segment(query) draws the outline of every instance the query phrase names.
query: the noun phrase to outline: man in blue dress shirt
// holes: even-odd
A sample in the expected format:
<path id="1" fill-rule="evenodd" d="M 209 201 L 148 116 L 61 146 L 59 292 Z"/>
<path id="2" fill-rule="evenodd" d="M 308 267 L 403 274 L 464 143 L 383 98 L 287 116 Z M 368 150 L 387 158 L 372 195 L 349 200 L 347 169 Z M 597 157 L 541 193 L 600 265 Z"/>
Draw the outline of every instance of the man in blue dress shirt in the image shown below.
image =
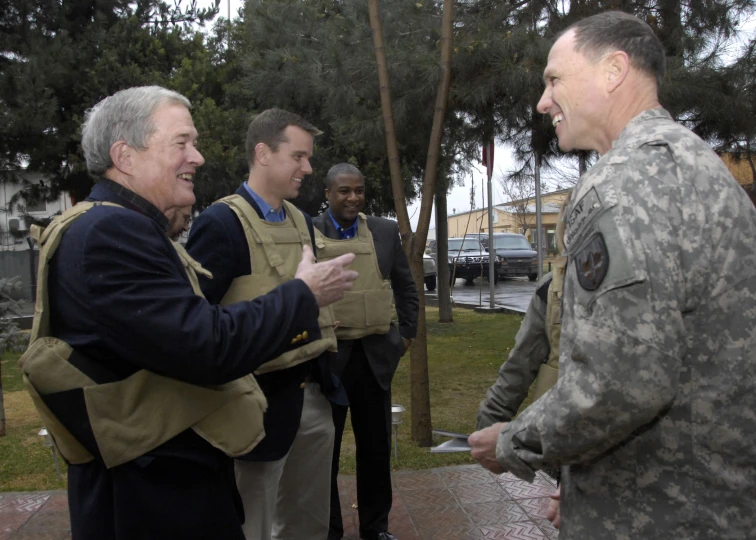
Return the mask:
<path id="1" fill-rule="evenodd" d="M 264 422 L 267 437 L 249 454 L 236 460 L 236 476 L 247 519 L 243 529 L 248 540 L 290 539 L 305 540 L 324 540 L 328 532 L 331 458 L 334 436 L 329 397 L 336 399 L 339 381 L 332 376 L 328 364 L 337 347 L 331 311 L 321 310 L 319 335 L 303 333 L 304 346 L 263 365 L 255 373 L 268 401 Z M 234 194 L 213 204 L 194 221 L 187 247 L 189 253 L 214 275 L 212 280 L 201 280 L 203 292 L 210 301 L 224 304 L 240 300 L 250 300 L 291 279 L 302 250 L 314 249 L 314 231 L 311 219 L 286 200 L 296 198 L 303 179 L 312 172 L 309 161 L 313 151 L 313 138 L 320 131 L 297 115 L 276 108 L 260 113 L 250 124 L 245 142 L 250 175 Z"/>

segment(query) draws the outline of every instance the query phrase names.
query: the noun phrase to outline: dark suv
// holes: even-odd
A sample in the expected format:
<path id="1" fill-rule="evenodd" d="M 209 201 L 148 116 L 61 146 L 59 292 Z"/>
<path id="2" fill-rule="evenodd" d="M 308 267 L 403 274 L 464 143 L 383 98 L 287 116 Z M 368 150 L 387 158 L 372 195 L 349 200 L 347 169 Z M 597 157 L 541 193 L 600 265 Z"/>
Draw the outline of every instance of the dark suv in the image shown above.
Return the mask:
<path id="1" fill-rule="evenodd" d="M 484 251 L 478 239 L 472 237 L 448 239 L 448 259 L 451 284 L 457 278 L 464 278 L 467 284 L 472 284 L 474 279 L 478 277 L 488 278 L 489 271 L 488 266 L 488 254 Z M 437 253 L 436 240 L 428 244 L 431 255 L 436 259 Z M 500 269 L 498 259 L 495 263 L 494 283 L 498 282 Z"/>
<path id="2" fill-rule="evenodd" d="M 538 276 L 538 271 L 537 252 L 533 250 L 527 239 L 524 235 L 512 233 L 493 233 L 494 250 L 500 262 L 499 273 L 500 277 L 527 276 L 530 281 L 535 281 Z M 490 251 L 489 244 L 489 238 L 485 237 L 482 241 L 486 251 Z"/>

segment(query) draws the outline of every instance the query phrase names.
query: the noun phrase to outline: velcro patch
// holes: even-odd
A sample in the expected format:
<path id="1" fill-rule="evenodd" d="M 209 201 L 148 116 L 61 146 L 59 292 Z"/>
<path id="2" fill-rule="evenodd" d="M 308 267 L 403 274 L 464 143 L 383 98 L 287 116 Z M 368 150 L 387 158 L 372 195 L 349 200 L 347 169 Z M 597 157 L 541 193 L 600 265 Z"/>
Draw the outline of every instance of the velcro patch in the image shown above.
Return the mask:
<path id="1" fill-rule="evenodd" d="M 584 289 L 588 291 L 594 291 L 600 286 L 607 274 L 610 262 L 609 255 L 603 235 L 599 232 L 592 236 L 588 242 L 575 257 L 576 272 L 579 284 Z"/>
<path id="2" fill-rule="evenodd" d="M 575 236 L 583 227 L 601 208 L 602 204 L 598 194 L 595 188 L 591 188 L 574 206 L 566 221 L 564 242 L 569 246 Z"/>

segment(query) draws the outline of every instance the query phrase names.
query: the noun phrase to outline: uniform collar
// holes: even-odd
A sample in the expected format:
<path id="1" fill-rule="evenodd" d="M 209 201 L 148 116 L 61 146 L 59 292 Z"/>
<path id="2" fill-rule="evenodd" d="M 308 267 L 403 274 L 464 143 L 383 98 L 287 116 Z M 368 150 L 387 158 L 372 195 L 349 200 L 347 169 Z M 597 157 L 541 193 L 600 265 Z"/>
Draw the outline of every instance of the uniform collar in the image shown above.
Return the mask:
<path id="1" fill-rule="evenodd" d="M 151 203 L 131 190 L 105 177 L 98 179 L 98 180 L 87 200 L 112 202 L 128 208 L 144 215 L 157 222 L 163 231 L 167 231 L 169 227 L 169 220 L 160 210 Z"/>
<path id="2" fill-rule="evenodd" d="M 655 139 L 657 135 L 655 127 L 659 126 L 662 127 L 666 125 L 670 122 L 674 123 L 674 120 L 668 111 L 662 108 L 655 108 L 646 110 L 640 113 L 631 120 L 612 144 L 612 148 L 627 147 L 631 148 L 640 146 Z"/>

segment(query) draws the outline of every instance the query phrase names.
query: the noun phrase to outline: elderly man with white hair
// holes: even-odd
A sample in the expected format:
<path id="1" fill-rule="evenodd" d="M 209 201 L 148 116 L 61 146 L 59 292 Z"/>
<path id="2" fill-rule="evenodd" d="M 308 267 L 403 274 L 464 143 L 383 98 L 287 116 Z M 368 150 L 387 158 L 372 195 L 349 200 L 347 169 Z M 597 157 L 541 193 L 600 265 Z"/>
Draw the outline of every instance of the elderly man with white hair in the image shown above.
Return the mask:
<path id="1" fill-rule="evenodd" d="M 294 279 L 253 300 L 219 307 L 203 299 L 196 276 L 207 272 L 184 253 L 179 253 L 168 237 L 168 215 L 195 202 L 192 179 L 204 160 L 196 146 L 198 136 L 189 111 L 189 102 L 181 95 L 157 86 L 126 89 L 103 100 L 87 113 L 82 132 L 82 143 L 89 171 L 97 182 L 87 200 L 55 219 L 47 229 L 35 232 L 40 245 L 39 291 L 30 348 L 21 360 L 26 386 L 64 458 L 68 463 L 69 504 L 74 539 L 242 539 L 243 512 L 234 480 L 232 457 L 249 451 L 264 437 L 262 418 L 266 400 L 250 373 L 272 358 L 300 345 L 302 333 L 319 334 L 318 309 L 340 298 L 357 275 L 344 269 L 351 256 L 317 265 L 311 253 L 305 252 Z"/>

